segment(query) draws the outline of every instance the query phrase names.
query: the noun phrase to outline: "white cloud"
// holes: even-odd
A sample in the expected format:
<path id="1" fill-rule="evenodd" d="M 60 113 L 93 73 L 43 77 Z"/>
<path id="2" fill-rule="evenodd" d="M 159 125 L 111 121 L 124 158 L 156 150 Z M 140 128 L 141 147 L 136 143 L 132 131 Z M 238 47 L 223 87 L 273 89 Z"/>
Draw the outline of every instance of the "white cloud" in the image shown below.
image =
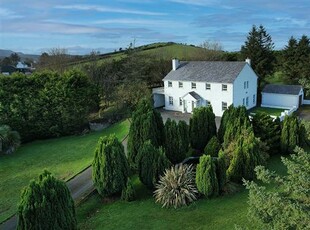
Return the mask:
<path id="1" fill-rule="evenodd" d="M 153 16 L 159 16 L 166 15 L 165 13 L 148 11 L 133 10 L 129 9 L 119 8 L 107 7 L 98 5 L 78 4 L 75 4 L 71 5 L 58 5 L 53 8 L 59 9 L 76 10 L 104 12 L 105 12 L 128 14 L 146 15 Z"/>
<path id="2" fill-rule="evenodd" d="M 179 3 L 183 4 L 192 5 L 203 6 L 207 6 L 212 5 L 217 3 L 218 5 L 219 3 L 219 1 L 213 0 L 168 0 L 171 2 Z"/>
<path id="3" fill-rule="evenodd" d="M 8 9 L 4 8 L 0 8 L 0 17 L 4 19 L 14 19 L 21 18 L 24 16 L 19 15 L 12 11 Z"/>

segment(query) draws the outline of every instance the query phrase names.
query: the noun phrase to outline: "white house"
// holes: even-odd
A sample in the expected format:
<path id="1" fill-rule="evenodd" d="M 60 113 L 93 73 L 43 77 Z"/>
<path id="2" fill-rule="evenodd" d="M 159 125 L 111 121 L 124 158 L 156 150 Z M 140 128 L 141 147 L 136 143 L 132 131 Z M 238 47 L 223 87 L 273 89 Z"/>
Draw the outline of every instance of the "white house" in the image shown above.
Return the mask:
<path id="1" fill-rule="evenodd" d="M 261 106 L 264 107 L 280 108 L 289 109 L 295 106 L 297 108 L 301 105 L 303 104 L 304 97 L 304 93 L 301 85 L 282 85 L 268 84 L 270 85 L 266 85 L 262 91 L 262 102 Z"/>
<path id="2" fill-rule="evenodd" d="M 185 113 L 192 113 L 193 109 L 197 107 L 211 105 L 216 116 L 222 116 L 223 112 L 232 104 L 235 106 L 244 105 L 248 109 L 256 106 L 257 98 L 257 76 L 251 67 L 249 58 L 244 62 L 220 62 L 198 61 L 188 61 L 180 62 L 175 58 L 172 62 L 172 69 L 164 79 L 164 88 L 153 89 L 154 107 L 164 106 L 164 109 L 178 111 Z"/>

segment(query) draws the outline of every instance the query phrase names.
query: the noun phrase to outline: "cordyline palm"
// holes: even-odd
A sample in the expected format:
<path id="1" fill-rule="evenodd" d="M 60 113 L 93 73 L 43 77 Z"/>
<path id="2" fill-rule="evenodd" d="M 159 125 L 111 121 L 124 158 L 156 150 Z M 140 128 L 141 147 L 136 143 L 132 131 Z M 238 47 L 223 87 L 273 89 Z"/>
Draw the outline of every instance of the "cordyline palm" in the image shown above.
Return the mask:
<path id="1" fill-rule="evenodd" d="M 18 132 L 14 131 L 12 131 L 10 127 L 6 125 L 2 125 L 1 127 L 0 125 L 0 140 L 2 143 L 2 145 L 0 149 L 0 153 L 2 151 L 6 151 L 10 149 L 13 151 L 20 145 L 20 136 Z"/>
<path id="2" fill-rule="evenodd" d="M 164 175 L 160 178 L 159 182 L 156 186 L 156 189 L 154 193 L 155 199 L 157 203 L 161 203 L 163 207 L 172 207 L 177 208 L 188 204 L 196 200 L 198 192 L 195 183 L 194 177 L 193 166 L 184 165 L 180 164 L 166 170 Z"/>

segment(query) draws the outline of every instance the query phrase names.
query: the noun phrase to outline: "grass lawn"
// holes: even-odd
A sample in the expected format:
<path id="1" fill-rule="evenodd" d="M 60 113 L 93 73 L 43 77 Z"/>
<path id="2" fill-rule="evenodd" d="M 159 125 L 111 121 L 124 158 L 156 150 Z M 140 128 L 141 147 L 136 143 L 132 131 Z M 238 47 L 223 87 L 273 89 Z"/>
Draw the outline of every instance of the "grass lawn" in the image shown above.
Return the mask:
<path id="1" fill-rule="evenodd" d="M 21 189 L 28 184 L 31 179 L 35 178 L 46 169 L 48 170 L 58 177 L 64 180 L 68 179 L 86 167 L 91 164 L 95 147 L 100 136 L 115 133 L 120 140 L 126 136 L 129 130 L 129 123 L 127 120 L 116 124 L 100 132 L 95 132 L 82 136 L 71 136 L 46 140 L 32 142 L 21 146 L 16 153 L 9 155 L 0 155 L 0 222 L 1 222 L 17 211 L 17 204 L 19 200 Z"/>
<path id="2" fill-rule="evenodd" d="M 255 224 L 247 219 L 247 200 L 248 192 L 244 189 L 239 193 L 232 195 L 214 198 L 209 200 L 205 199 L 201 199 L 187 207 L 176 209 L 163 209 L 159 204 L 155 204 L 154 199 L 151 192 L 142 185 L 137 177 L 134 177 L 134 183 L 137 194 L 138 200 L 129 203 L 118 200 L 114 202 L 105 202 L 96 194 L 92 196 L 84 203 L 77 208 L 77 216 L 80 229 L 213 229 L 234 229 L 235 224 L 251 229 L 255 228 Z M 275 156 L 270 159 L 269 164 L 269 168 L 282 174 L 285 172 L 285 168 L 281 162 L 279 156 Z"/>
<path id="3" fill-rule="evenodd" d="M 250 115 L 252 113 L 263 112 L 273 116 L 280 116 L 282 111 L 283 113 L 284 111 L 284 109 L 271 108 L 263 107 L 256 107 L 254 108 L 249 110 Z"/>

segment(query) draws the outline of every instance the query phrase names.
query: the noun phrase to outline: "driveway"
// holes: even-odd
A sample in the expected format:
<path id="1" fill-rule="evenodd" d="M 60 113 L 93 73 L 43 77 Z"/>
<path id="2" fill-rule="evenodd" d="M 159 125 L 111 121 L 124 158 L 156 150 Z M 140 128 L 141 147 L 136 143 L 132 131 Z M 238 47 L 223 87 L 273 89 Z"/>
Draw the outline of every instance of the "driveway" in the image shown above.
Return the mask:
<path id="1" fill-rule="evenodd" d="M 189 124 L 189 121 L 192 115 L 193 114 L 188 113 L 184 113 L 176 111 L 171 111 L 165 110 L 161 108 L 162 109 L 158 109 L 159 113 L 160 112 L 164 122 L 165 123 L 168 118 L 172 119 L 178 122 L 178 121 L 183 120 L 188 124 Z M 221 120 L 221 117 L 216 117 L 215 120 L 217 128 L 217 130 L 219 129 Z"/>
<path id="2" fill-rule="evenodd" d="M 298 112 L 297 113 L 300 118 L 305 120 L 310 121 L 310 105 L 302 105 L 298 110 Z"/>

